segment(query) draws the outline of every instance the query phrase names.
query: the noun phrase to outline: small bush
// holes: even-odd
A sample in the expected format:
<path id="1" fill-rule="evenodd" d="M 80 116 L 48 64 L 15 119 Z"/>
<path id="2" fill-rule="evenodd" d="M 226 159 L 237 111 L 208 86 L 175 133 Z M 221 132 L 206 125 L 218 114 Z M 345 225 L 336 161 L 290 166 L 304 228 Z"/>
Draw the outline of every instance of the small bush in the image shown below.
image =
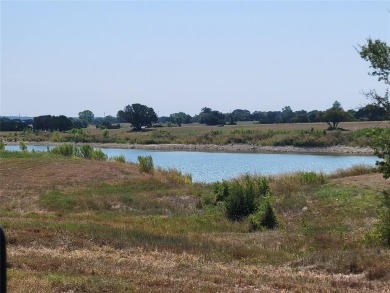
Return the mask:
<path id="1" fill-rule="evenodd" d="M 90 145 L 86 144 L 87 145 L 82 145 L 79 149 L 80 156 L 84 158 L 91 159 L 93 155 L 93 149 Z"/>
<path id="2" fill-rule="evenodd" d="M 27 145 L 22 141 L 19 142 L 19 147 L 21 151 L 26 152 L 27 150 Z"/>
<path id="3" fill-rule="evenodd" d="M 126 162 L 125 157 L 124 155 L 115 155 L 117 156 L 112 156 L 110 159 L 117 162 L 124 163 Z"/>
<path id="4" fill-rule="evenodd" d="M 261 223 L 261 226 L 266 228 L 269 229 L 273 229 L 277 227 L 278 223 L 276 215 L 274 210 L 270 202 L 268 201 L 267 200 L 264 209 L 264 211 Z"/>
<path id="5" fill-rule="evenodd" d="M 99 160 L 103 161 L 107 160 L 107 155 L 100 149 L 93 149 L 92 152 L 91 158 L 95 160 Z"/>
<path id="6" fill-rule="evenodd" d="M 154 165 L 153 161 L 152 156 L 148 155 L 149 156 L 138 156 L 139 167 L 141 172 L 150 173 L 154 171 Z"/>
<path id="7" fill-rule="evenodd" d="M 109 136 L 109 130 L 108 129 L 104 129 L 102 134 L 103 136 L 103 138 L 107 139 Z"/>
<path id="8" fill-rule="evenodd" d="M 54 154 L 57 154 L 65 156 L 73 156 L 74 154 L 74 146 L 71 144 L 62 144 L 64 145 L 55 146 L 50 152 Z"/>
<path id="9" fill-rule="evenodd" d="M 173 183 L 178 183 L 191 184 L 192 182 L 192 175 L 190 174 L 184 173 L 184 174 L 180 171 L 174 168 L 167 169 L 167 170 L 159 168 L 158 167 L 158 171 L 162 173 L 167 181 Z"/>
<path id="10" fill-rule="evenodd" d="M 249 230 L 251 231 L 255 231 L 263 229 L 275 229 L 278 225 L 278 221 L 274 210 L 269 200 L 266 200 L 264 206 L 255 213 L 250 215 L 249 218 Z"/>
<path id="11" fill-rule="evenodd" d="M 230 181 L 216 182 L 213 189 L 215 197 L 216 203 L 223 202 L 225 207 L 226 215 L 229 219 L 239 221 L 258 210 L 264 197 L 270 194 L 270 189 L 267 178 L 263 177 L 251 177 L 248 175 L 244 176 L 244 177 Z"/>
<path id="12" fill-rule="evenodd" d="M 323 173 L 318 174 L 314 172 L 299 172 L 297 174 L 302 185 L 303 184 L 311 186 L 315 186 L 320 185 L 325 183 L 325 177 Z"/>
<path id="13" fill-rule="evenodd" d="M 0 142 L 0 150 L 5 150 L 5 143 L 4 142 Z"/>

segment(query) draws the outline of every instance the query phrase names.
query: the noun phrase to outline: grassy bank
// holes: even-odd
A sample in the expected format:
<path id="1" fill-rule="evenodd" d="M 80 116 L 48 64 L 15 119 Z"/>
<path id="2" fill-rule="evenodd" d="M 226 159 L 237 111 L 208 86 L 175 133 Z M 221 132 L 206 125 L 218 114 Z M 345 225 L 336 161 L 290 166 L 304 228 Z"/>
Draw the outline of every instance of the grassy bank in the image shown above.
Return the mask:
<path id="1" fill-rule="evenodd" d="M 297 292 L 379 292 L 387 290 L 390 280 L 389 249 L 367 237 L 379 219 L 377 214 L 382 190 L 388 189 L 388 182 L 368 168 L 358 167 L 329 176 L 301 173 L 281 175 L 269 178 L 273 206 L 280 224 L 277 229 L 250 232 L 248 219 L 230 221 L 226 216 L 222 205 L 214 202 L 213 185 L 190 183 L 173 170 L 169 171 L 140 172 L 138 165 L 111 161 L 98 161 L 46 153 L 14 153 L 2 151 L 0 161 L 0 223 L 7 233 L 9 260 L 9 292 L 162 292 L 251 292 L 257 290 L 264 292 L 278 292 L 283 290 Z"/>
<path id="2" fill-rule="evenodd" d="M 265 125 L 250 123 L 243 123 L 236 125 L 227 125 L 223 127 L 198 125 L 200 124 L 184 125 L 180 127 L 168 127 L 147 129 L 141 132 L 132 132 L 129 125 L 123 124 L 123 128 L 108 130 L 96 129 L 93 125 L 86 129 L 64 133 L 58 132 L 0 132 L 0 139 L 9 142 L 22 140 L 27 141 L 75 142 L 100 143 L 143 144 L 215 144 L 219 145 L 238 144 L 245 144 L 271 146 L 321 147 L 338 145 L 355 146 L 368 146 L 370 141 L 369 134 L 373 127 L 383 127 L 389 124 L 385 122 L 344 122 L 341 126 L 345 130 L 327 131 L 325 123 L 281 124 Z"/>

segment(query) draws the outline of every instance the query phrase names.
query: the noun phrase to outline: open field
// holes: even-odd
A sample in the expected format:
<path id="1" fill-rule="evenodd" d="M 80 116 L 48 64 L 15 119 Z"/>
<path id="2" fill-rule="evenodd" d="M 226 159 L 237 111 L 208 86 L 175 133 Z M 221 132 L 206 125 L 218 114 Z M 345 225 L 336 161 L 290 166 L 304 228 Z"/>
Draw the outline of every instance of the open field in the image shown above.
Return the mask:
<path id="1" fill-rule="evenodd" d="M 1 151 L 0 166 L 0 223 L 5 229 L 8 238 L 9 292 L 287 292 L 389 292 L 390 280 L 390 250 L 375 242 L 367 242 L 367 233 L 373 229 L 377 220 L 377 212 L 382 191 L 389 188 L 389 184 L 380 174 L 363 172 L 358 168 L 329 177 L 320 182 L 303 182 L 294 174 L 272 177 L 269 182 L 273 193 L 273 203 L 281 225 L 276 230 L 248 232 L 248 221 L 234 222 L 227 220 L 220 206 L 207 205 L 204 199 L 212 195 L 212 185 L 185 183 L 177 173 L 156 171 L 152 174 L 140 173 L 137 165 L 106 161 L 94 161 L 77 158 L 68 158 L 41 153 L 11 154 Z"/>
<path id="2" fill-rule="evenodd" d="M 46 132 L 0 132 L 0 140 L 7 142 L 17 142 L 21 140 L 33 142 L 57 142 L 112 143 L 116 143 L 124 145 L 155 145 L 168 144 L 199 145 L 209 144 L 218 145 L 244 144 L 258 146 L 283 146 L 306 147 L 328 147 L 340 145 L 355 147 L 367 147 L 370 142 L 369 132 L 375 127 L 382 128 L 390 126 L 389 122 L 345 122 L 340 125 L 345 131 L 326 131 L 327 123 L 281 124 L 257 124 L 250 122 L 243 122 L 236 125 L 227 125 L 222 127 L 214 126 L 207 126 L 198 124 L 184 125 L 180 127 L 158 127 L 138 132 L 132 132 L 129 124 L 123 124 L 121 129 L 103 130 L 91 125 L 86 129 L 76 133 Z"/>

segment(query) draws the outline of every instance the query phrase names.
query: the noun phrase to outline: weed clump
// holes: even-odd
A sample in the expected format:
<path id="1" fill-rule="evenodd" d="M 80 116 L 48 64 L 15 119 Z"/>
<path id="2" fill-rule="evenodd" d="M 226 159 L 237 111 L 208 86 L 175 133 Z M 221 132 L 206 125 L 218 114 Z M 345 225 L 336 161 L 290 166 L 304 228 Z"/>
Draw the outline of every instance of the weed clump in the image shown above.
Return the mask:
<path id="1" fill-rule="evenodd" d="M 278 226 L 278 222 L 276 214 L 269 200 L 266 200 L 266 201 L 262 208 L 260 209 L 255 213 L 250 215 L 249 218 L 249 230 L 252 231 L 260 230 L 264 228 L 269 229 L 274 229 Z"/>
<path id="2" fill-rule="evenodd" d="M 225 208 L 225 215 L 231 220 L 239 221 L 249 216 L 250 228 L 251 231 L 258 230 L 263 228 L 274 229 L 277 225 L 276 215 L 270 201 L 271 193 L 267 177 L 252 177 L 247 175 L 242 178 L 229 181 L 218 182 L 214 184 L 214 190 L 215 202 L 217 205 L 222 203 Z"/>
<path id="3" fill-rule="evenodd" d="M 309 186 L 316 186 L 321 185 L 325 183 L 325 175 L 321 173 L 320 174 L 313 172 L 298 172 L 297 175 L 301 184 Z"/>
<path id="4" fill-rule="evenodd" d="M 75 151 L 75 147 L 71 144 L 62 144 L 64 145 L 59 145 L 55 147 L 51 150 L 51 153 L 56 154 L 62 155 L 68 157 L 70 157 L 74 155 Z"/>
<path id="5" fill-rule="evenodd" d="M 27 145 L 22 141 L 19 142 L 19 147 L 22 152 L 26 152 L 27 150 Z"/>
<path id="6" fill-rule="evenodd" d="M 125 157 L 124 155 L 114 155 L 116 156 L 112 156 L 110 159 L 117 162 L 124 163 L 126 162 Z"/>
<path id="7" fill-rule="evenodd" d="M 154 171 L 154 165 L 152 156 L 148 155 L 149 156 L 138 156 L 137 160 L 138 158 L 140 172 L 151 173 Z"/>
<path id="8" fill-rule="evenodd" d="M 89 145 L 82 145 L 81 147 L 77 147 L 71 144 L 64 144 L 55 147 L 48 152 L 50 152 L 54 154 L 61 155 L 68 157 L 73 157 L 71 156 L 86 158 L 86 159 L 103 160 L 107 160 L 107 155 L 100 149 L 95 149 Z"/>

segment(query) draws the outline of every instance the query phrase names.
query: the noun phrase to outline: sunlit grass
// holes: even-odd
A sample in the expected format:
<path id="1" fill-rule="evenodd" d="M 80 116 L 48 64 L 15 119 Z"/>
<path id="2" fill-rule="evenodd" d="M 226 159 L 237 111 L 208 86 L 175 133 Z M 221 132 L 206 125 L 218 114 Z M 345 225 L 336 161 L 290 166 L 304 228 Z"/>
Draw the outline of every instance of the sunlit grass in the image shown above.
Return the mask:
<path id="1" fill-rule="evenodd" d="M 133 291 L 156 292 L 221 292 L 274 290 L 339 292 L 380 292 L 387 289 L 390 278 L 389 250 L 376 243 L 367 243 L 367 235 L 375 226 L 378 220 L 377 210 L 382 189 L 377 186 L 387 186 L 380 174 L 372 173 L 371 168 L 357 167 L 331 175 L 309 172 L 301 172 L 267 177 L 272 191 L 272 203 L 280 223 L 276 230 L 249 232 L 248 218 L 233 222 L 227 219 L 223 204 L 206 204 L 205 198 L 214 194 L 210 184 L 192 183 L 189 176 L 174 170 L 161 170 L 156 168 L 153 174 L 140 173 L 137 164 L 96 161 L 68 158 L 43 153 L 25 154 L 1 152 L 0 179 L 2 198 L 0 209 L 0 222 L 7 234 L 9 257 L 9 292 L 129 292 Z"/>
<path id="2" fill-rule="evenodd" d="M 65 132 L 0 132 L 0 139 L 7 142 L 28 141 L 39 142 L 43 141 L 80 143 L 109 143 L 132 144 L 215 144 L 219 145 L 236 144 L 244 144 L 278 146 L 319 147 L 339 145 L 358 146 L 368 146 L 370 128 L 379 126 L 372 122 L 344 122 L 343 127 L 346 131 L 326 131 L 327 123 L 321 123 L 258 124 L 254 122 L 246 122 L 235 125 L 215 126 L 208 126 L 197 124 L 190 124 L 179 127 L 159 127 L 137 132 L 132 131 L 129 124 L 123 124 L 121 129 L 110 129 L 107 136 L 107 131 L 91 126 L 79 133 Z M 385 127 L 382 123 L 379 127 Z"/>

